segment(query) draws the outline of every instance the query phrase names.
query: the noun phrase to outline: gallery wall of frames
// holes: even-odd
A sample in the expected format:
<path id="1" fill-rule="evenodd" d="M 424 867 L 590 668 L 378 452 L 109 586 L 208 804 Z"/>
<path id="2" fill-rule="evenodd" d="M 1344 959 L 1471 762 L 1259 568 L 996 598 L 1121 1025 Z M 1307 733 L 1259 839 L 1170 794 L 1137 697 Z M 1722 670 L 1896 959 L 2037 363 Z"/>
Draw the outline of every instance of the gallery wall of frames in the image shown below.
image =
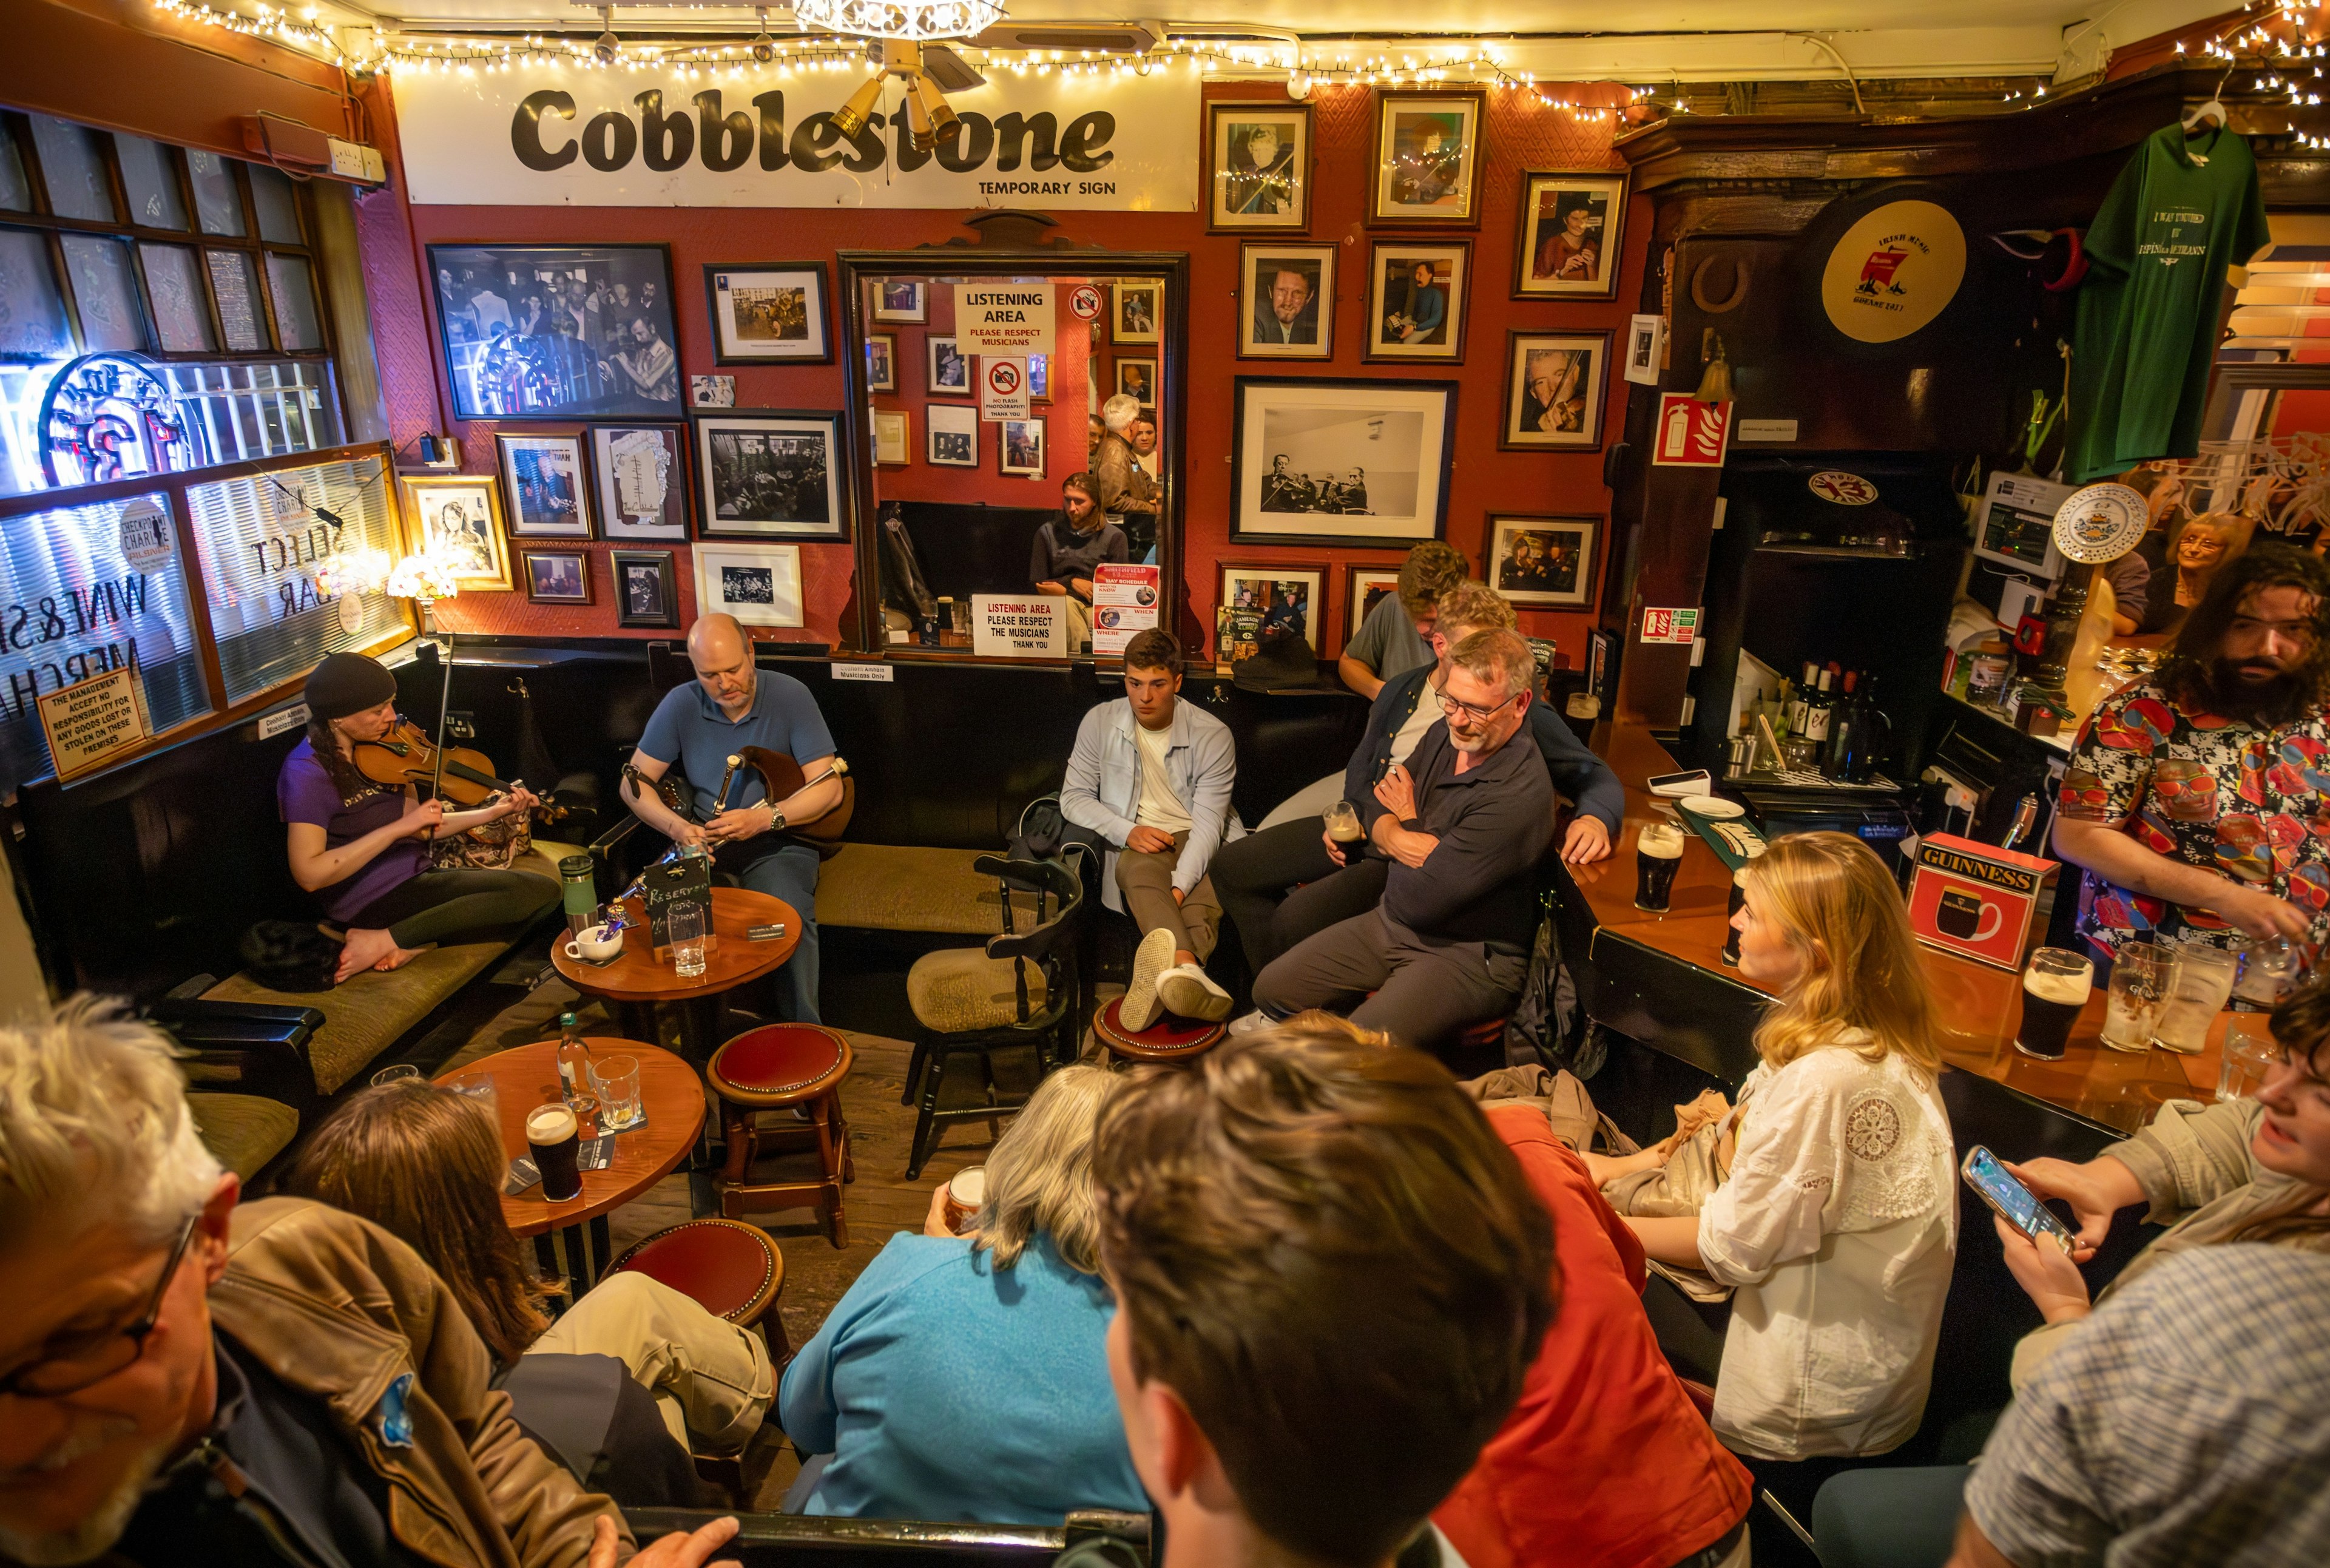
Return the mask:
<path id="1" fill-rule="evenodd" d="M 1197 213 L 1059 213 L 1047 238 L 1073 246 L 1189 253 L 1192 275 L 1183 440 L 1184 580 L 1167 594 L 1192 656 L 1214 651 L 1217 607 L 1283 568 L 1303 575 L 1305 631 L 1321 658 L 1334 658 L 1415 537 L 1444 537 L 1521 607 L 1523 629 L 1580 664 L 1613 551 L 1601 452 L 1622 422 L 1628 318 L 1637 309 L 1649 224 L 1632 220 L 1612 131 L 1514 96 L 1461 94 L 1388 107 L 1369 89 L 1324 89 L 1299 105 L 1273 85 L 1210 87 L 1190 149 L 1208 200 Z M 971 242 L 959 211 L 410 205 L 395 189 L 365 200 L 358 214 L 382 374 L 396 443 L 451 429 L 472 500 L 500 511 L 505 590 L 467 592 L 438 611 L 457 630 L 535 635 L 667 636 L 697 614 L 699 581 L 739 585 L 762 637 L 847 645 L 853 634 L 853 511 L 838 418 L 845 398 L 835 252 Z M 980 430 L 976 467 L 933 461 L 931 408 L 971 404 L 930 388 L 945 322 L 885 323 L 894 393 L 875 394 L 875 410 L 905 413 L 905 463 L 882 467 L 881 491 L 1020 506 L 1056 504 L 1058 481 L 1083 465 L 1085 366 L 1056 366 L 1040 478 L 1006 472 L 996 426 Z M 1354 479 L 1351 444 L 1381 415 L 1401 459 Z M 566 388 L 620 394 L 621 414 L 558 422 Z M 523 359 L 492 347 L 507 312 L 507 331 L 555 332 L 555 352 Z M 1283 201 L 1283 174 L 1306 165 L 1304 200 Z M 374 125 L 393 137 L 392 99 L 374 93 Z M 1352 430 L 1332 429 L 1337 406 L 1359 410 Z"/>

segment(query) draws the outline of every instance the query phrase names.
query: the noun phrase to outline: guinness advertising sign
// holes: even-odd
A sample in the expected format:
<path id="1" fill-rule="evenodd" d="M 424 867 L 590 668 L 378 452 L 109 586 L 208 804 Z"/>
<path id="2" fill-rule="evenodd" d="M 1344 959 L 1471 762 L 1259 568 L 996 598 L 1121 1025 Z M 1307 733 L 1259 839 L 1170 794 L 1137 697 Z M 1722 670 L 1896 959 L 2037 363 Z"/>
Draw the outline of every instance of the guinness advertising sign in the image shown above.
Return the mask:
<path id="1" fill-rule="evenodd" d="M 961 119 L 929 153 L 915 151 L 895 84 L 857 137 L 842 137 L 831 117 L 863 80 L 855 73 L 798 72 L 689 77 L 677 71 L 608 71 L 548 67 L 488 73 L 396 72 L 393 86 L 408 199 L 420 204 L 949 208 L 1024 206 L 1047 209 L 1191 212 L 1197 210 L 1199 80 L 1195 71 L 1160 70 L 1150 76 L 1006 76 L 948 98 Z"/>

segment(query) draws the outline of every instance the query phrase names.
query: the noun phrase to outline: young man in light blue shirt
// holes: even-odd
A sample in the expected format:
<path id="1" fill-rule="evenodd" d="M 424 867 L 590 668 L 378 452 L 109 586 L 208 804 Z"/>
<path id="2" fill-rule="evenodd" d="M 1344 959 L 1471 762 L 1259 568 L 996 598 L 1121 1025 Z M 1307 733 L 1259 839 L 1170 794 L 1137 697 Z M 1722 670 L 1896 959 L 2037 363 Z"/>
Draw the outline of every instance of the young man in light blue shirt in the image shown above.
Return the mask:
<path id="1" fill-rule="evenodd" d="M 1236 773 L 1235 745 L 1227 726 L 1192 705 L 1179 702 L 1180 649 L 1172 635 L 1154 627 L 1132 638 L 1124 651 L 1125 698 L 1100 705 L 1084 714 L 1059 799 L 1064 818 L 1096 835 L 1108 849 L 1103 895 L 1109 908 L 1127 909 L 1143 935 L 1119 1018 L 1123 1027 L 1138 1032 L 1154 1022 L 1158 1005 L 1182 1016 L 1215 1022 L 1227 1015 L 1232 999 L 1206 975 L 1202 966 L 1214 946 L 1222 911 L 1206 871 L 1218 846 L 1243 832 L 1230 804 Z"/>

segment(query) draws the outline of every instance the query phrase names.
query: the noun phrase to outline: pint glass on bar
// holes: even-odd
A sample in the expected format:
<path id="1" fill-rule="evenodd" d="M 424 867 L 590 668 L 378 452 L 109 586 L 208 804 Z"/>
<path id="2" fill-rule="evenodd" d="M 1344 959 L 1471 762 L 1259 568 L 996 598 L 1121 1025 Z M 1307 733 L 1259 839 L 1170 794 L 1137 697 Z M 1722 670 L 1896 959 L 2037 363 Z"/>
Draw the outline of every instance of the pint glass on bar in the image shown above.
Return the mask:
<path id="1" fill-rule="evenodd" d="M 2026 1055 L 2050 1061 L 2062 1059 L 2070 1029 L 2091 995 L 2094 966 L 2085 955 L 2065 949 L 2042 947 L 2034 952 L 2024 974 L 2022 1020 L 2015 1041 L 2016 1049 Z"/>
<path id="2" fill-rule="evenodd" d="M 1679 824 L 1656 821 L 1642 828 L 1637 843 L 1638 880 L 1635 908 L 1651 912 L 1666 912 L 1670 907 L 1671 894 L 1684 848 L 1684 831 Z"/>
<path id="3" fill-rule="evenodd" d="M 549 1202 L 569 1202 L 582 1193 L 582 1181 L 578 1160 L 580 1127 L 574 1112 L 562 1101 L 538 1107 L 528 1114 L 525 1127 L 530 1153 L 541 1174 L 543 1194 Z"/>

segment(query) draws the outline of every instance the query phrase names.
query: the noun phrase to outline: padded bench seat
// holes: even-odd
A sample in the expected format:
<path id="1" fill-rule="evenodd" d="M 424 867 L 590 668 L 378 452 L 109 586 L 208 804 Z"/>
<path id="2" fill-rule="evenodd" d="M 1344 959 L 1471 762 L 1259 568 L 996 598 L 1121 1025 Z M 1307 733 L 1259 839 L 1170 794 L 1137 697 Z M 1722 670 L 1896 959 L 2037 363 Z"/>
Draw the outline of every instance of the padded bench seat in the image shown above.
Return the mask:
<path id="1" fill-rule="evenodd" d="M 211 1154 L 246 1183 L 293 1141 L 299 1129 L 299 1116 L 290 1106 L 255 1095 L 188 1093 L 187 1104 L 196 1129 Z"/>
<path id="2" fill-rule="evenodd" d="M 820 928 L 848 928 L 942 934 L 985 937 L 1003 933 L 1001 888 L 997 879 L 973 870 L 980 851 L 849 843 L 820 866 L 815 915 Z M 1023 931 L 1034 925 L 1034 896 L 1019 893 L 1014 917 Z"/>

